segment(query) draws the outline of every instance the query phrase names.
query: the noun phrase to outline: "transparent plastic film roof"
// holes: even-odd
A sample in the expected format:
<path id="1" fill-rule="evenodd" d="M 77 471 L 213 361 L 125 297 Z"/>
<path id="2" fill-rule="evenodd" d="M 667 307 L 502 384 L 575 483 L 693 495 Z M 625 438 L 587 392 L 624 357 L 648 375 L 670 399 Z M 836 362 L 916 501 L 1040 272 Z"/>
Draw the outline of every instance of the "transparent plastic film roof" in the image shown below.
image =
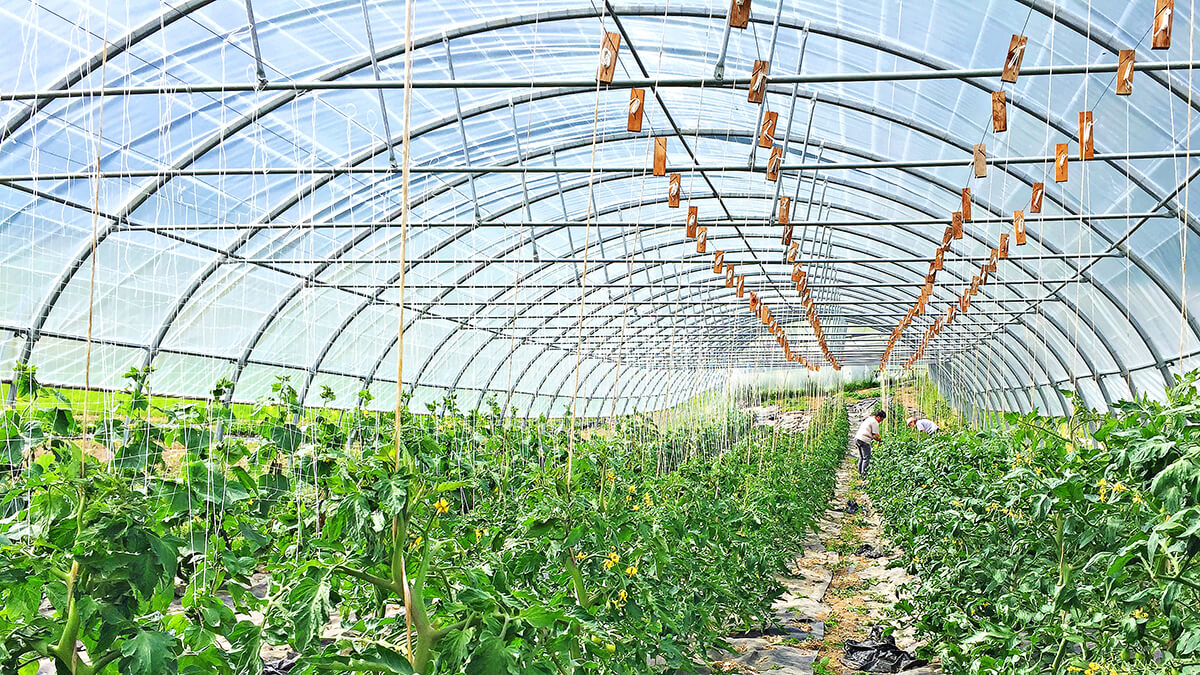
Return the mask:
<path id="1" fill-rule="evenodd" d="M 1200 231 L 1189 189 L 1200 170 L 1193 2 L 1024 0 L 891 2 L 534 2 L 433 0 L 406 2 L 227 0 L 97 2 L 0 0 L 0 27 L 11 43 L 0 76 L 0 372 L 28 362 L 53 385 L 116 388 L 128 367 L 152 366 L 156 393 L 204 397 L 220 377 L 233 381 L 232 400 L 253 402 L 286 375 L 310 406 L 332 389 L 334 406 L 350 406 L 365 387 L 380 409 L 394 406 L 397 390 L 410 393 L 417 409 L 452 392 L 469 409 L 491 398 L 521 414 L 596 416 L 662 409 L 759 373 L 926 368 L 952 402 L 997 410 L 1067 412 L 1069 389 L 1096 408 L 1132 395 L 1158 396 L 1178 371 L 1200 367 Z"/>

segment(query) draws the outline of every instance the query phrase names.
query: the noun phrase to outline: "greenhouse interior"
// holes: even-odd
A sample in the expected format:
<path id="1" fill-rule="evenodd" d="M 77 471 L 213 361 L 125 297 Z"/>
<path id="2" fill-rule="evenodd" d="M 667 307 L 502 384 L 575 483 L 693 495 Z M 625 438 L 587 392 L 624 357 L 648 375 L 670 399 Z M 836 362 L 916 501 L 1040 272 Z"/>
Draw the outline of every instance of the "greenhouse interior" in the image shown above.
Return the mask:
<path id="1" fill-rule="evenodd" d="M 1200 174 L 1200 82 L 1195 0 L 565 0 L 0 0 L 0 23 L 11 41 L 0 88 L 0 675 L 573 674 L 775 673 L 1200 675 L 1200 311 L 1200 209 L 1188 205 Z"/>

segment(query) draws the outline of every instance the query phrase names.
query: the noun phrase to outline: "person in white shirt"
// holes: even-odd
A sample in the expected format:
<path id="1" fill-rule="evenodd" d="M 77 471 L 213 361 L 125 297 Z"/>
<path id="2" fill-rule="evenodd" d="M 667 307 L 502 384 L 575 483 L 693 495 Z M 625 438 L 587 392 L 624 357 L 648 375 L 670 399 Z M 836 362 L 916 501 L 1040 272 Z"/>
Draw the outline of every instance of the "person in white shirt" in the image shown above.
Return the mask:
<path id="1" fill-rule="evenodd" d="M 854 437 L 855 443 L 859 453 L 858 468 L 861 477 L 865 477 L 870 465 L 872 442 L 882 440 L 879 431 L 879 425 L 886 417 L 886 413 L 882 410 L 876 410 L 873 415 L 864 419 Z"/>
<path id="2" fill-rule="evenodd" d="M 930 420 L 922 418 L 910 417 L 907 421 L 908 426 L 928 435 L 933 435 L 939 430 L 938 426 Z"/>

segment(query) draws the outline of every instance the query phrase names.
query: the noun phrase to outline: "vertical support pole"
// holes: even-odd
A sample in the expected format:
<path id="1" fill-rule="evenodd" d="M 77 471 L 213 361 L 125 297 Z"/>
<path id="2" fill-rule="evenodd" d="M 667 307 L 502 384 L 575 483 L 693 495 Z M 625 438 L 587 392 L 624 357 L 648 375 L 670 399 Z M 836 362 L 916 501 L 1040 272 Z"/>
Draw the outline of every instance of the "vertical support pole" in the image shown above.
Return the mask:
<path id="1" fill-rule="evenodd" d="M 378 88 L 377 92 L 384 135 L 384 140 L 387 145 L 389 166 L 394 169 L 396 168 L 396 159 L 391 140 L 392 136 L 390 129 L 389 117 L 386 106 L 383 88 Z M 380 73 L 371 24 L 368 11 L 367 0 L 361 0 L 361 6 L 368 44 L 369 54 L 372 66 L 375 82 L 381 81 Z M 246 0 L 248 8 L 250 0 Z"/>
<path id="2" fill-rule="evenodd" d="M 799 84 L 793 83 L 790 99 L 787 125 L 783 143 L 781 164 L 786 161 L 789 149 Z M 806 19 L 802 34 L 798 62 L 796 70 L 797 75 L 801 74 L 809 31 L 809 23 Z M 812 122 L 812 110 L 815 106 L 815 94 L 805 134 L 804 149 L 806 153 Z M 778 204 L 783 181 L 776 179 L 776 187 L 772 204 Z M 751 154 L 751 165 L 752 167 L 757 146 L 753 144 Z M 804 157 L 802 152 L 801 160 L 803 163 Z M 780 2 L 780 7 L 784 3 Z M 759 123 L 761 127 L 761 118 Z"/>
<path id="3" fill-rule="evenodd" d="M 453 92 L 457 124 L 463 146 L 463 155 L 466 166 L 471 166 L 471 161 L 468 148 L 469 148 L 462 112 L 460 98 L 457 87 Z M 474 174 L 468 173 L 468 183 L 471 191 L 474 219 L 477 224 L 482 220 L 476 188 Z M 455 73 L 452 56 L 447 37 L 443 35 L 443 43 L 446 52 L 447 64 L 451 80 L 455 80 Z"/>
<path id="4" fill-rule="evenodd" d="M 773 63 L 778 34 L 778 29 L 784 3 L 779 1 L 773 23 L 767 58 L 768 67 Z M 764 87 L 764 94 L 759 105 L 756 128 L 761 129 L 768 98 L 765 84 Z M 752 169 L 756 158 L 757 147 L 752 145 L 748 165 Z M 803 60 L 803 45 L 807 39 L 807 27 L 803 34 L 800 60 L 801 64 Z M 794 84 L 792 96 L 794 100 L 796 89 Z"/>
<path id="5" fill-rule="evenodd" d="M 513 130 L 513 135 L 518 162 L 524 167 L 525 163 L 520 138 L 520 133 L 515 115 L 515 108 L 511 97 L 508 104 Z M 527 222 L 533 222 L 531 212 L 529 195 L 527 187 L 527 171 L 521 170 L 521 184 L 523 199 L 523 209 L 525 213 Z M 534 228 L 531 224 L 528 231 L 532 252 L 534 259 L 540 261 L 540 256 L 537 245 L 537 239 Z"/>
<path id="6" fill-rule="evenodd" d="M 252 5 L 252 0 L 245 0 L 253 53 L 256 65 L 256 73 L 257 83 L 260 88 L 267 84 L 267 80 L 261 56 L 261 53 L 255 18 Z M 363 6 L 364 14 L 366 10 L 365 0 Z M 372 58 L 374 61 L 374 51 L 372 46 Z M 376 77 L 378 80 L 378 73 Z"/>

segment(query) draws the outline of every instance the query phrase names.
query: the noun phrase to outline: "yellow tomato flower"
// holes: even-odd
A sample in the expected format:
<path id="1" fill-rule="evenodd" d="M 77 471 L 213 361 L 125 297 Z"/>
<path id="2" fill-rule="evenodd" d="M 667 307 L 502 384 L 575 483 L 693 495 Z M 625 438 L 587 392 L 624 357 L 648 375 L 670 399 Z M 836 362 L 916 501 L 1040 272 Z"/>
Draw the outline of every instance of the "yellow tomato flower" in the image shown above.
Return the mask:
<path id="1" fill-rule="evenodd" d="M 633 577 L 637 573 L 638 569 L 636 565 L 631 565 L 626 568 L 625 572 L 629 577 Z"/>
<path id="2" fill-rule="evenodd" d="M 1125 491 L 1127 488 L 1123 483 L 1119 482 L 1111 487 L 1114 493 L 1119 493 Z"/>
<path id="3" fill-rule="evenodd" d="M 609 553 L 607 558 L 603 564 L 604 570 L 609 570 L 618 563 L 620 562 L 620 556 L 615 551 Z"/>
<path id="4" fill-rule="evenodd" d="M 626 590 L 623 589 L 618 592 L 618 599 L 622 602 L 627 601 L 628 595 Z"/>
<path id="5" fill-rule="evenodd" d="M 410 550 L 415 549 L 421 545 L 423 539 L 419 534 L 414 541 L 410 545 Z"/>
<path id="6" fill-rule="evenodd" d="M 635 485 L 630 485 L 629 487 L 628 485 L 628 490 L 630 494 L 636 493 L 637 489 Z"/>
<path id="7" fill-rule="evenodd" d="M 632 506 L 632 510 L 637 511 L 640 509 L 639 505 L 635 504 Z"/>
<path id="8" fill-rule="evenodd" d="M 1133 503 L 1138 504 L 1142 503 L 1142 497 L 1138 494 L 1134 494 L 1132 498 Z"/>
<path id="9" fill-rule="evenodd" d="M 444 514 L 448 513 L 449 509 L 449 502 L 443 498 L 440 498 L 434 505 L 437 514 Z"/>
<path id="10" fill-rule="evenodd" d="M 576 554 L 576 559 L 581 561 L 585 559 L 587 557 L 586 556 L 582 551 Z"/>

